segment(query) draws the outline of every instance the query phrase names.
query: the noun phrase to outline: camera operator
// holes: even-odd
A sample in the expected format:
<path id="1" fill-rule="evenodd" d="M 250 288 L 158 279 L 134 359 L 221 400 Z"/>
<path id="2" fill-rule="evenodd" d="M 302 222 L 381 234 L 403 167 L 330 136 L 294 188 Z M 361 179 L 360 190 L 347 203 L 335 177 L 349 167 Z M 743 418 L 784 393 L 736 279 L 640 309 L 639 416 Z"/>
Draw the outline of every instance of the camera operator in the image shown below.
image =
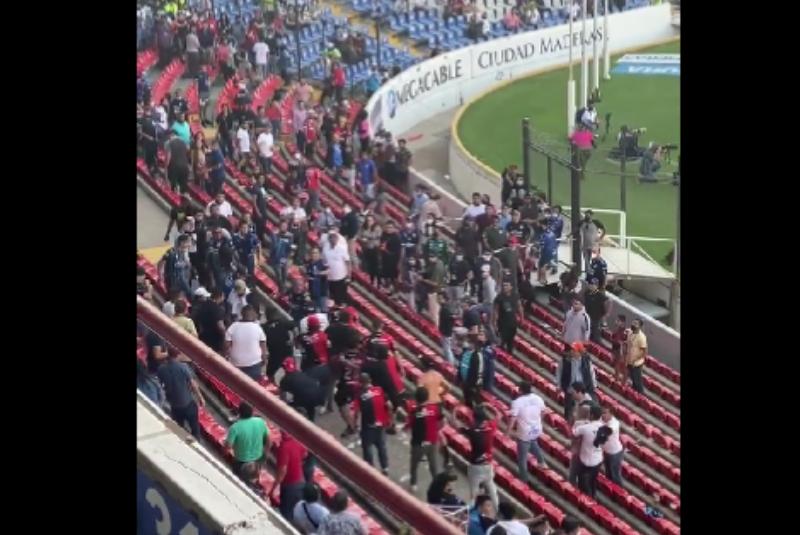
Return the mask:
<path id="1" fill-rule="evenodd" d="M 639 172 L 641 181 L 646 182 L 653 183 L 657 182 L 656 172 L 658 172 L 661 166 L 661 146 L 651 142 L 649 147 L 643 152 Z"/>
<path id="2" fill-rule="evenodd" d="M 638 158 L 640 150 L 638 144 L 639 130 L 632 130 L 626 125 L 622 125 L 618 134 L 618 146 L 620 151 L 620 155 L 625 157 L 626 159 L 631 160 Z"/>

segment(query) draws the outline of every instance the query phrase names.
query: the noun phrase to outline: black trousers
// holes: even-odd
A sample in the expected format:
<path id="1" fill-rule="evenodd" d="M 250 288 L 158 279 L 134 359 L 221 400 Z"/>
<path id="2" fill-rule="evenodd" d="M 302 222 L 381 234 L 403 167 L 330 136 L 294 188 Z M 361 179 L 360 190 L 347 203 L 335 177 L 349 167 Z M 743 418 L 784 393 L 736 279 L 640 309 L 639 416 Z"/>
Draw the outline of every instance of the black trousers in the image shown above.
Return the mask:
<path id="1" fill-rule="evenodd" d="M 481 404 L 481 396 L 482 388 L 479 386 L 467 386 L 465 385 L 462 389 L 464 398 L 464 402 L 468 407 L 473 408 Z"/>
<path id="2" fill-rule="evenodd" d="M 184 166 L 170 166 L 167 170 L 167 177 L 173 191 L 180 193 L 188 192 L 189 168 Z"/>
<path id="3" fill-rule="evenodd" d="M 513 352 L 513 344 L 518 327 L 516 323 L 499 324 L 499 333 L 501 341 L 501 347 L 510 354 Z"/>
<path id="4" fill-rule="evenodd" d="M 346 279 L 335 281 L 328 281 L 329 287 L 329 294 L 332 300 L 339 306 L 349 303 L 348 290 L 348 283 Z"/>
<path id="5" fill-rule="evenodd" d="M 581 463 L 579 470 L 579 489 L 585 494 L 593 499 L 596 499 L 597 489 L 597 482 L 601 467 L 602 467 L 602 463 L 595 466 L 586 466 Z"/>

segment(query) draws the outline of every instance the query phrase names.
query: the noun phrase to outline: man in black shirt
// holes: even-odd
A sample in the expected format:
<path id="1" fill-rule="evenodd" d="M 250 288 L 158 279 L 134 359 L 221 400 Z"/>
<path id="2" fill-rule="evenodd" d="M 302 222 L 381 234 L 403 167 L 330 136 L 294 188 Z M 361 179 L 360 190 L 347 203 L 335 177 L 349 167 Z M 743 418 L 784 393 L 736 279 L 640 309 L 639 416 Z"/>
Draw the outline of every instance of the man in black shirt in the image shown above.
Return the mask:
<path id="1" fill-rule="evenodd" d="M 149 107 L 145 106 L 142 115 L 137 119 L 137 123 L 140 141 L 143 151 L 144 160 L 151 175 L 153 174 L 156 168 L 158 144 L 157 137 L 157 131 L 156 126 L 151 116 Z"/>
<path id="2" fill-rule="evenodd" d="M 462 224 L 456 232 L 455 237 L 455 243 L 458 249 L 464 253 L 465 260 L 473 265 L 479 253 L 479 243 L 472 216 L 464 215 Z"/>
<path id="3" fill-rule="evenodd" d="M 216 123 L 219 136 L 221 140 L 221 148 L 223 151 L 226 158 L 232 158 L 234 150 L 233 137 L 233 116 L 230 112 L 229 106 L 224 105 L 221 113 L 217 116 Z"/>
<path id="4" fill-rule="evenodd" d="M 275 375 L 282 365 L 285 359 L 293 355 L 293 346 L 291 340 L 291 333 L 297 325 L 292 321 L 281 317 L 277 314 L 270 310 L 268 313 L 268 321 L 263 327 L 267 339 L 267 343 L 268 358 L 266 368 L 266 375 L 271 382 L 274 382 Z"/>
<path id="5" fill-rule="evenodd" d="M 286 373 L 282 378 L 279 385 L 282 399 L 287 402 L 296 409 L 304 411 L 311 422 L 314 422 L 316 414 L 316 409 L 324 403 L 324 390 L 318 382 L 308 375 L 298 370 L 293 357 L 290 357 L 283 360 L 282 366 Z"/>
<path id="6" fill-rule="evenodd" d="M 512 218 L 506 227 L 506 231 L 510 239 L 515 237 L 519 243 L 526 244 L 529 242 L 531 235 L 531 230 L 530 226 L 522 222 L 520 212 L 515 209 L 512 213 Z"/>
<path id="7" fill-rule="evenodd" d="M 168 179 L 173 190 L 174 191 L 183 193 L 187 191 L 189 175 L 189 148 L 183 140 L 170 131 L 168 140 L 165 146 L 166 157 L 165 166 Z"/>
<path id="8" fill-rule="evenodd" d="M 189 109 L 187 100 L 183 97 L 181 89 L 176 89 L 174 96 L 171 102 L 171 110 L 169 110 L 170 120 L 173 121 L 177 118 L 178 114 L 184 114 L 188 113 Z"/>
<path id="9" fill-rule="evenodd" d="M 495 331 L 499 335 L 501 342 L 500 346 L 510 354 L 513 350 L 513 343 L 516 333 L 518 325 L 517 317 L 525 317 L 518 294 L 512 292 L 512 285 L 510 281 L 504 281 L 502 284 L 502 292 L 496 296 L 494 301 L 493 316 Z"/>
<path id="10" fill-rule="evenodd" d="M 483 404 L 476 407 L 473 412 L 473 424 L 468 427 L 461 425 L 454 421 L 450 423 L 468 437 L 470 445 L 469 465 L 467 470 L 470 489 L 470 501 L 474 500 L 479 494 L 479 488 L 483 486 L 494 504 L 498 504 L 498 497 L 497 488 L 494 482 L 493 457 L 493 445 L 501 415 L 497 409 L 489 405 Z"/>
<path id="11" fill-rule="evenodd" d="M 438 326 L 441 336 L 441 343 L 446 360 L 454 365 L 455 360 L 452 348 L 452 339 L 454 331 L 456 314 L 453 307 L 457 306 L 457 303 L 452 303 L 446 294 L 440 294 L 440 305 Z"/>
<path id="12" fill-rule="evenodd" d="M 523 200 L 523 205 L 519 209 L 521 222 L 532 225 L 538 220 L 539 214 L 539 210 L 537 204 L 532 202 L 532 198 L 530 193 L 525 193 Z"/>
<path id="13" fill-rule="evenodd" d="M 590 340 L 599 344 L 602 342 L 602 330 L 606 318 L 610 312 L 611 308 L 611 302 L 605 294 L 605 290 L 598 285 L 597 279 L 591 279 L 588 283 L 587 289 L 584 296 L 584 303 L 585 309 L 590 319 Z"/>
<path id="14" fill-rule="evenodd" d="M 198 288 L 194 294 L 199 298 L 193 311 L 193 320 L 198 331 L 198 338 L 210 348 L 218 353 L 222 353 L 224 342 L 226 329 L 224 323 L 224 309 L 222 304 L 224 300 L 224 294 L 220 288 L 216 288 L 210 293 L 204 288 Z"/>
<path id="15" fill-rule="evenodd" d="M 463 300 L 466 293 L 466 284 L 474 277 L 472 268 L 462 251 L 457 251 L 455 255 L 448 266 L 447 281 L 447 295 L 451 303 L 458 303 Z"/>

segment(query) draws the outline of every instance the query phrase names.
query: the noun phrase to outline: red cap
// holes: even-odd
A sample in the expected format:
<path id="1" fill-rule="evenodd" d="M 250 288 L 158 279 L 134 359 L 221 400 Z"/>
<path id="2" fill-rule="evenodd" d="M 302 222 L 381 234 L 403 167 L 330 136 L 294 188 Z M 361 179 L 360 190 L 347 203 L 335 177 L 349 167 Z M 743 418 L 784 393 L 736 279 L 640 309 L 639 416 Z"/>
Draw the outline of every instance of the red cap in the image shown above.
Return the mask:
<path id="1" fill-rule="evenodd" d="M 319 329 L 321 325 L 321 323 L 319 317 L 315 315 L 312 315 L 308 317 L 307 324 L 309 329 Z"/>
<path id="2" fill-rule="evenodd" d="M 359 316 L 356 310 L 352 307 L 344 307 L 343 310 L 347 312 L 350 316 L 350 325 L 357 324 L 358 320 Z"/>
<path id="3" fill-rule="evenodd" d="M 584 343 L 580 342 L 574 342 L 570 345 L 572 349 L 579 352 L 583 352 L 585 349 Z"/>
<path id="4" fill-rule="evenodd" d="M 291 358 L 286 358 L 283 362 L 282 366 L 287 373 L 297 371 L 297 366 L 294 358 L 289 357 Z"/>
<path id="5" fill-rule="evenodd" d="M 516 245 L 518 244 L 518 240 L 517 237 L 511 237 L 509 240 L 509 245 Z"/>

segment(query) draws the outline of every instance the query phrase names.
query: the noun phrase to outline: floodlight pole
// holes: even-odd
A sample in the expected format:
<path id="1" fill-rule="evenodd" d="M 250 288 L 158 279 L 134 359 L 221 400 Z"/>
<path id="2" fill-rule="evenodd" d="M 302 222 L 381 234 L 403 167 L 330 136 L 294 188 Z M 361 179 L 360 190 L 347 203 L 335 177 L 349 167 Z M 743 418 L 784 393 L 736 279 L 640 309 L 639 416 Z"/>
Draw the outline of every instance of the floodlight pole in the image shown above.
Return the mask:
<path id="1" fill-rule="evenodd" d="M 526 191 L 531 191 L 531 173 L 530 150 L 531 142 L 530 119 L 526 116 L 522 121 L 522 164 L 524 185 Z M 547 198 L 550 203 L 552 199 Z"/>
<path id="2" fill-rule="evenodd" d="M 580 106 L 581 108 L 587 105 L 589 94 L 588 88 L 589 84 L 589 75 L 588 60 L 586 46 L 587 18 L 587 0 L 583 0 L 582 7 L 581 48 L 581 93 Z"/>
<path id="3" fill-rule="evenodd" d="M 580 154 L 580 150 L 575 144 L 571 144 L 571 162 L 570 166 L 571 176 L 571 220 L 573 236 L 572 245 L 572 262 L 580 271 L 582 258 L 581 249 L 581 240 L 580 227 L 582 219 L 581 214 L 581 167 L 582 159 Z"/>
<path id="4" fill-rule="evenodd" d="M 603 67 L 604 75 L 604 80 L 610 80 L 610 50 L 608 45 L 609 39 L 609 0 L 604 0 L 603 34 L 603 55 L 604 63 Z"/>
<path id="5" fill-rule="evenodd" d="M 576 90 L 574 76 L 574 65 L 573 46 L 574 42 L 573 25 L 573 17 L 571 12 L 568 12 L 569 21 L 568 34 L 569 32 L 568 55 L 569 75 L 567 85 L 567 132 L 570 137 L 574 131 L 576 109 L 575 100 Z"/>
<path id="6" fill-rule="evenodd" d="M 593 9 L 593 19 L 592 32 L 593 52 L 592 56 L 593 64 L 592 63 L 593 84 L 592 91 L 599 90 L 600 84 L 600 59 L 597 39 L 599 6 L 597 4 L 599 0 L 594 0 Z"/>

